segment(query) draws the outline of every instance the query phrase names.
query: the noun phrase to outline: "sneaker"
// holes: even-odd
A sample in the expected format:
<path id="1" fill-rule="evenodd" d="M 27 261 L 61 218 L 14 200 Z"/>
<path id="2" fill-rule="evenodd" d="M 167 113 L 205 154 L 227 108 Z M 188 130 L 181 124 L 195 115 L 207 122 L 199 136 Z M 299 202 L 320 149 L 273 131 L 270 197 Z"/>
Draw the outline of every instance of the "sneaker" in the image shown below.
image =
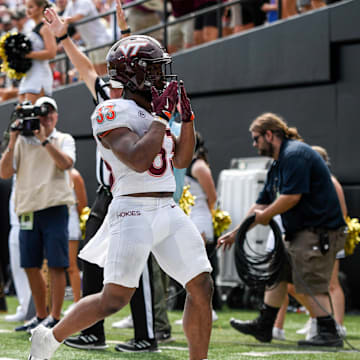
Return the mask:
<path id="1" fill-rule="evenodd" d="M 169 331 L 159 331 L 155 333 L 155 337 L 157 341 L 157 342 L 161 343 L 165 343 L 170 342 L 175 340 L 171 337 L 171 332 Z"/>
<path id="2" fill-rule="evenodd" d="M 308 340 L 302 340 L 298 342 L 298 346 L 311 346 L 330 347 L 343 347 L 343 340 L 336 334 L 326 333 L 320 334 L 320 333 Z"/>
<path id="3" fill-rule="evenodd" d="M 8 322 L 20 322 L 25 320 L 25 314 L 24 314 L 21 312 L 17 312 L 14 314 L 6 315 L 4 319 Z"/>
<path id="4" fill-rule="evenodd" d="M 306 334 L 305 340 L 309 340 L 313 338 L 318 334 L 317 319 L 315 318 L 310 318 L 310 326 Z"/>
<path id="5" fill-rule="evenodd" d="M 36 316 L 34 317 L 24 324 L 20 326 L 15 328 L 15 331 L 25 331 L 29 332 L 40 324 L 44 319 L 39 318 Z"/>
<path id="6" fill-rule="evenodd" d="M 61 343 L 56 340 L 51 329 L 45 327 L 40 325 L 35 329 L 33 329 L 31 339 L 31 347 L 30 354 L 27 360 L 46 360 L 50 359 L 56 350 L 61 344 Z"/>
<path id="7" fill-rule="evenodd" d="M 342 324 L 337 323 L 336 326 L 336 327 L 338 334 L 341 338 L 345 338 L 347 333 L 346 327 L 341 325 Z"/>
<path id="8" fill-rule="evenodd" d="M 230 321 L 230 325 L 234 328 L 240 332 L 245 334 L 254 336 L 255 338 L 261 342 L 271 342 L 272 338 L 272 326 L 270 327 L 264 326 L 260 320 L 261 318 L 260 317 L 250 321 L 245 321 L 237 320 L 233 318 Z"/>
<path id="9" fill-rule="evenodd" d="M 296 334 L 304 335 L 307 334 L 310 328 L 312 319 L 310 316 L 309 318 L 305 324 L 302 328 L 296 331 Z"/>
<path id="10" fill-rule="evenodd" d="M 281 340 L 283 341 L 287 339 L 285 337 L 285 333 L 284 329 L 276 328 L 278 327 L 273 327 L 272 332 L 272 338 L 277 340 Z"/>
<path id="11" fill-rule="evenodd" d="M 125 343 L 121 343 L 115 346 L 115 350 L 119 351 L 120 352 L 139 352 L 137 353 L 144 352 L 159 352 L 156 340 L 135 340 L 133 339 Z"/>
<path id="12" fill-rule="evenodd" d="M 60 320 L 58 320 L 54 318 L 50 315 L 44 319 L 41 323 L 41 325 L 43 325 L 45 327 L 50 329 L 54 327 Z"/>
<path id="13" fill-rule="evenodd" d="M 80 335 L 72 337 L 67 338 L 64 342 L 64 344 L 70 347 L 71 347 L 79 349 L 96 350 L 100 350 L 108 348 L 108 346 L 105 342 L 105 338 L 101 338 L 93 334 L 80 334 Z"/>
<path id="14" fill-rule="evenodd" d="M 130 315 L 125 318 L 119 321 L 112 323 L 112 327 L 122 329 L 129 328 L 133 328 L 134 326 L 133 320 L 131 315 Z"/>

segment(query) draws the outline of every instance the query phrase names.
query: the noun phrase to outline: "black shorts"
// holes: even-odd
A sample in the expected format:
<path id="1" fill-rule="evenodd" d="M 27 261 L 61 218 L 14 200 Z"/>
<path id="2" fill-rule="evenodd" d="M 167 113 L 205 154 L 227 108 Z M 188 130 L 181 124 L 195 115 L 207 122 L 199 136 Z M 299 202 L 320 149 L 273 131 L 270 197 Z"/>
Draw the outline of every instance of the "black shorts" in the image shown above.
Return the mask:
<path id="1" fill-rule="evenodd" d="M 266 19 L 266 14 L 261 9 L 262 4 L 263 6 L 264 1 L 260 0 L 250 0 L 252 1 L 248 1 L 241 4 L 242 20 L 242 24 L 245 25 L 253 23 L 256 26 L 263 25 Z"/>
<path id="2" fill-rule="evenodd" d="M 195 30 L 201 30 L 205 27 L 217 27 L 218 25 L 217 16 L 217 10 L 214 10 L 202 15 L 197 16 L 195 19 Z M 214 5 L 217 3 L 210 2 L 200 6 L 197 10 L 203 9 Z M 223 13 L 223 8 L 220 9 L 221 13 L 221 17 Z"/>

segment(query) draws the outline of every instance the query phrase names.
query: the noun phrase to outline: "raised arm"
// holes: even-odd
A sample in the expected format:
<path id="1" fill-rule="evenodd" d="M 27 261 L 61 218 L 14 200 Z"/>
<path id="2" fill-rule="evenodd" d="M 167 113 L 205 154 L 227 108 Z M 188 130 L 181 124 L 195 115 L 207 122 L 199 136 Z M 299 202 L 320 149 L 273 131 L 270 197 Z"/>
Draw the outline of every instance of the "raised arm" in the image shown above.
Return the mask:
<path id="1" fill-rule="evenodd" d="M 81 77 L 90 91 L 94 99 L 96 100 L 95 81 L 98 76 L 94 66 L 89 59 L 75 44 L 69 36 L 68 36 L 61 40 L 64 49 L 70 60 L 79 73 Z M 53 34 L 60 39 L 67 34 L 68 28 L 68 24 L 64 22 L 52 8 L 48 8 L 45 12 L 45 20 Z M 121 30 L 123 31 L 128 28 L 120 0 L 116 0 L 117 2 L 116 10 L 118 23 Z M 122 36 L 128 36 L 128 34 Z"/>
<path id="2" fill-rule="evenodd" d="M 62 40 L 62 44 L 67 55 L 72 63 L 78 71 L 81 77 L 90 91 L 95 100 L 96 98 L 95 85 L 95 81 L 98 76 L 94 66 L 89 59 L 75 44 L 69 36 L 67 36 Z M 50 30 L 56 37 L 60 38 L 64 37 L 67 33 L 68 29 L 68 25 L 61 19 L 53 8 L 49 8 L 44 11 L 45 20 L 48 25 Z"/>

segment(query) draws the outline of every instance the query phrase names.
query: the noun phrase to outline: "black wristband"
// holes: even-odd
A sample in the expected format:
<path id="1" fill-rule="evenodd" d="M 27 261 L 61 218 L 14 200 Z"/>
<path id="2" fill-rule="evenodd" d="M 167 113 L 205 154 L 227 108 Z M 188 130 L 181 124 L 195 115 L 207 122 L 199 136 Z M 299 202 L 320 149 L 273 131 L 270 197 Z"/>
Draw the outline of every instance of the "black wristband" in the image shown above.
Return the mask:
<path id="1" fill-rule="evenodd" d="M 49 139 L 47 139 L 45 140 L 40 144 L 44 147 L 49 143 L 50 143 Z"/>
<path id="2" fill-rule="evenodd" d="M 57 42 L 59 42 L 65 39 L 69 36 L 68 32 L 66 32 L 63 36 L 59 37 L 56 38 Z"/>
<path id="3" fill-rule="evenodd" d="M 121 35 L 124 35 L 132 33 L 131 32 L 131 30 L 129 26 L 127 29 L 119 31 L 121 32 Z"/>

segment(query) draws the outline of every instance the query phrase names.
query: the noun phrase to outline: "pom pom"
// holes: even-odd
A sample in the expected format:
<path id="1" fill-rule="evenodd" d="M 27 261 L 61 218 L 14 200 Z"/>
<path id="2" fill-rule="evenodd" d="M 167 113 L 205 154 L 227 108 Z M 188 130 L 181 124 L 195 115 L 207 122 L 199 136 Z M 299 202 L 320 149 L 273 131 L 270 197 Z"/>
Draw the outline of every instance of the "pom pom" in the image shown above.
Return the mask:
<path id="1" fill-rule="evenodd" d="M 212 219 L 214 231 L 215 236 L 218 237 L 226 230 L 227 230 L 232 222 L 231 218 L 228 212 L 220 210 L 219 208 L 212 210 Z"/>
<path id="2" fill-rule="evenodd" d="M 82 235 L 82 238 L 85 239 L 86 225 L 86 223 L 89 217 L 91 210 L 90 208 L 86 206 L 86 207 L 83 208 L 80 215 L 80 227 Z"/>
<path id="3" fill-rule="evenodd" d="M 30 39 L 22 33 L 7 33 L 0 38 L 0 57 L 3 61 L 1 65 L 1 71 L 5 72 L 9 78 L 20 80 L 32 66 L 32 60 L 25 58 L 25 55 L 32 51 L 32 45 Z"/>
<path id="4" fill-rule="evenodd" d="M 184 186 L 183 189 L 182 195 L 179 201 L 179 207 L 183 210 L 186 215 L 190 215 L 191 211 L 191 206 L 194 206 L 195 202 L 195 197 L 189 192 L 190 185 L 186 185 L 188 186 Z"/>
<path id="5" fill-rule="evenodd" d="M 359 237 L 360 231 L 360 226 L 359 219 L 355 218 L 351 219 L 350 217 L 346 217 L 346 221 L 348 229 L 347 230 L 347 237 L 345 243 L 345 254 L 348 255 L 352 255 L 354 252 L 356 245 L 359 244 L 360 240 L 360 235 Z"/>

